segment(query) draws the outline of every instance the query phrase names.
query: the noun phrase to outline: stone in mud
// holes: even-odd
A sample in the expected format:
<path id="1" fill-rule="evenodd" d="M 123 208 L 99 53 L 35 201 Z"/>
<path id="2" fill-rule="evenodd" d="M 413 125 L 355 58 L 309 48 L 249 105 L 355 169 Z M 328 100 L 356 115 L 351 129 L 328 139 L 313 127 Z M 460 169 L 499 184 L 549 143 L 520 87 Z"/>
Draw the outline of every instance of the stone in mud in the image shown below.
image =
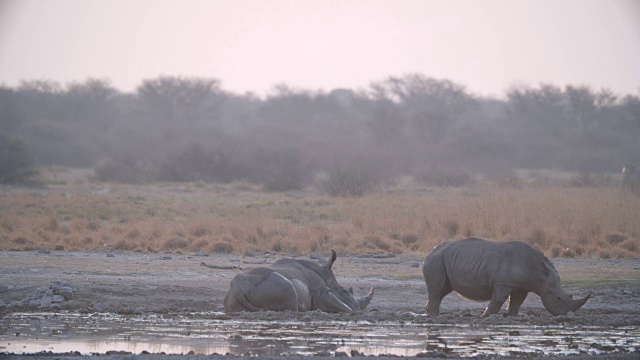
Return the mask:
<path id="1" fill-rule="evenodd" d="M 44 296 L 41 301 L 40 306 L 41 308 L 45 308 L 50 307 L 53 301 L 53 300 L 52 296 Z"/>
<path id="2" fill-rule="evenodd" d="M 70 287 L 66 286 L 60 286 L 58 287 L 54 287 L 54 295 L 59 295 L 63 296 L 65 300 L 69 300 L 74 298 L 74 289 Z"/>

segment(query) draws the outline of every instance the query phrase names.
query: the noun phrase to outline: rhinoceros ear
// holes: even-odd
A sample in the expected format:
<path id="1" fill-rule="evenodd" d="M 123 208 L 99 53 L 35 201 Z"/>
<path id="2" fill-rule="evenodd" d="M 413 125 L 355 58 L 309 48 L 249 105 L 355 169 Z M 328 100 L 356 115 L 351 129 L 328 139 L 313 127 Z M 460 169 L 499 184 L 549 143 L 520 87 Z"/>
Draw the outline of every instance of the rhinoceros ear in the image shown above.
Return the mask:
<path id="1" fill-rule="evenodd" d="M 331 259 L 329 260 L 325 266 L 327 269 L 331 269 L 332 266 L 335 261 L 337 256 L 335 251 L 333 249 L 331 250 L 332 254 Z"/>
<path id="2" fill-rule="evenodd" d="M 545 275 L 545 276 L 549 276 L 549 274 L 553 272 L 555 269 L 551 266 L 545 261 L 543 261 L 543 271 Z"/>

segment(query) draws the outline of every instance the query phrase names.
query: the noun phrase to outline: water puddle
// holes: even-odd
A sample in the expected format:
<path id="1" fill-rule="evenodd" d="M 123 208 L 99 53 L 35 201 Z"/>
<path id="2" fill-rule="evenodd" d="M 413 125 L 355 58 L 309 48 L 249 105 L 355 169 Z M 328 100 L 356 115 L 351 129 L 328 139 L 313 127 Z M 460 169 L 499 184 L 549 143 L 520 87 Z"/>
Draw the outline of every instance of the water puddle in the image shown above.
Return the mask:
<path id="1" fill-rule="evenodd" d="M 218 313 L 194 314 L 188 317 L 155 315 L 127 316 L 108 314 L 86 314 L 14 313 L 0 319 L 0 352 L 19 354 L 43 352 L 63 353 L 76 351 L 82 354 L 103 354 L 113 350 L 133 353 L 198 354 L 271 355 L 301 355 L 347 353 L 358 352 L 364 355 L 383 355 L 414 356 L 423 352 L 439 352 L 461 356 L 495 355 L 508 356 L 533 354 L 542 355 L 597 354 L 623 352 L 640 352 L 640 329 L 636 327 L 608 328 L 586 327 L 581 328 L 521 326 L 464 326 L 360 321 L 352 322 L 319 321 L 314 323 L 302 321 L 231 320 Z"/>

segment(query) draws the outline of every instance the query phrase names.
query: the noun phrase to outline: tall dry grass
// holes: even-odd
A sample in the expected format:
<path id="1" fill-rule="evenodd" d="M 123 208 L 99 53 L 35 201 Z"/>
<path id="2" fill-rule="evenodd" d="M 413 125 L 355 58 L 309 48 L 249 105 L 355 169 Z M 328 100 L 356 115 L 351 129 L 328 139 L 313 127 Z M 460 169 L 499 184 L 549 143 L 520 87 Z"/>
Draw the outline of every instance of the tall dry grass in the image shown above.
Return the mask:
<path id="1" fill-rule="evenodd" d="M 3 191 L 0 195 L 0 250 L 84 250 L 111 249 L 131 251 L 189 253 L 197 251 L 222 252 L 270 251 L 295 254 L 334 249 L 343 253 L 390 252 L 422 255 L 443 240 L 477 237 L 503 241 L 515 239 L 526 241 L 553 257 L 638 257 L 640 253 L 640 197 L 632 196 L 615 187 L 579 188 L 546 186 L 542 187 L 503 188 L 490 186 L 459 188 L 425 188 L 373 194 L 359 198 L 333 198 L 310 192 L 268 193 L 248 184 L 211 185 L 207 184 L 128 186 L 91 187 L 85 184 L 80 190 L 62 185 L 38 192 Z"/>

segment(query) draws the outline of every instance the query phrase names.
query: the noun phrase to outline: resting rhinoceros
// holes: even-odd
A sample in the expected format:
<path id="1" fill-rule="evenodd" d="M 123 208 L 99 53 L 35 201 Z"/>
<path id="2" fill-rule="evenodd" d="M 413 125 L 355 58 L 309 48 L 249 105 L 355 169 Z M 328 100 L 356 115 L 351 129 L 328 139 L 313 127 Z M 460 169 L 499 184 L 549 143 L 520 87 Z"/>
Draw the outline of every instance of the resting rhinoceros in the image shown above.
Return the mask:
<path id="1" fill-rule="evenodd" d="M 347 290 L 338 284 L 331 268 L 336 258 L 336 253 L 332 250 L 331 259 L 323 266 L 307 260 L 287 259 L 280 259 L 269 267 L 260 267 L 251 269 L 234 276 L 224 300 L 224 312 L 256 311 L 268 310 L 279 311 L 285 310 L 298 311 L 308 311 L 317 309 L 327 312 L 348 312 L 357 311 L 365 308 L 371 300 L 374 292 L 372 288 L 367 296 L 360 298 L 354 296 L 351 288 Z"/>
<path id="2" fill-rule="evenodd" d="M 428 292 L 428 301 L 425 307 L 427 314 L 431 316 L 438 316 L 442 299 L 453 291 L 466 298 L 477 301 L 490 301 L 482 316 L 496 314 L 501 308 L 504 302 L 509 298 L 508 315 L 516 315 L 529 292 L 533 292 L 539 295 L 545 308 L 553 315 L 564 315 L 571 311 L 576 311 L 590 298 L 591 293 L 579 300 L 573 300 L 571 296 L 565 293 L 561 287 L 559 275 L 553 265 L 543 253 L 526 243 L 517 241 L 505 242 L 495 242 L 474 238 L 464 240 L 444 242 L 435 247 L 425 258 L 422 267 L 423 274 Z"/>

